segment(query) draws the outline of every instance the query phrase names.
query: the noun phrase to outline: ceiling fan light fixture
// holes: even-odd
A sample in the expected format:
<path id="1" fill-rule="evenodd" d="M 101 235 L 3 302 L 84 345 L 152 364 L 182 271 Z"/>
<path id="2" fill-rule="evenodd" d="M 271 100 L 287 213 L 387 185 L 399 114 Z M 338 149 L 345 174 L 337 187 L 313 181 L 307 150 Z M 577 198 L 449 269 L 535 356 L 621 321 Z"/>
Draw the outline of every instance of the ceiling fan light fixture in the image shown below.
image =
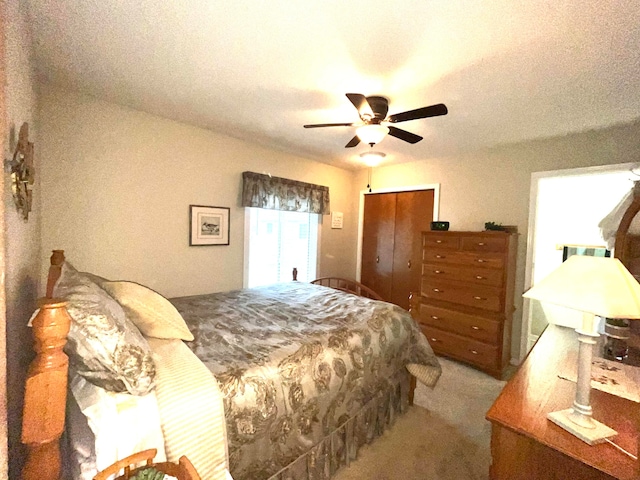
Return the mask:
<path id="1" fill-rule="evenodd" d="M 360 154 L 360 157 L 365 164 L 370 167 L 375 167 L 379 165 L 383 161 L 386 156 L 386 153 L 374 151 L 371 151 Z"/>
<path id="2" fill-rule="evenodd" d="M 356 129 L 356 134 L 362 142 L 372 145 L 376 144 L 383 140 L 385 136 L 389 133 L 389 128 L 383 125 L 377 124 L 373 124 L 369 125 L 365 125 L 360 127 Z"/>

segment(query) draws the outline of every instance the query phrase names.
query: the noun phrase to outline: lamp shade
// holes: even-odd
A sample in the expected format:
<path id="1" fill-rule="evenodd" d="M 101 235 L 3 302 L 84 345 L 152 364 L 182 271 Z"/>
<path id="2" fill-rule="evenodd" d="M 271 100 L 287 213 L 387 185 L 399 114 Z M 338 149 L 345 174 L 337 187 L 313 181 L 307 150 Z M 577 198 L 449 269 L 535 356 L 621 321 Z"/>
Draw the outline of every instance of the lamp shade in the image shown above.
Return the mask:
<path id="1" fill-rule="evenodd" d="M 389 132 L 389 128 L 385 126 L 378 124 L 369 124 L 357 128 L 356 133 L 360 140 L 366 143 L 371 145 L 379 143 Z"/>
<path id="2" fill-rule="evenodd" d="M 538 300 L 603 317 L 612 318 L 640 319 L 640 285 L 621 262 L 616 258 L 609 258 L 573 255 L 550 274 L 524 293 L 524 297 Z"/>

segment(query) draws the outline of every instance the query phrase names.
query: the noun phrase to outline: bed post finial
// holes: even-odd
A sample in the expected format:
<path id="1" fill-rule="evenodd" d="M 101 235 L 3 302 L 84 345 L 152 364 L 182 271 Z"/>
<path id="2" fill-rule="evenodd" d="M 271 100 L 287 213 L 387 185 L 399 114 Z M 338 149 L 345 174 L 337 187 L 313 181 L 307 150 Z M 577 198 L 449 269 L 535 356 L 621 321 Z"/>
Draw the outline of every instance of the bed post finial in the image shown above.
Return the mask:
<path id="1" fill-rule="evenodd" d="M 50 265 L 47 282 L 46 291 L 46 298 L 53 299 L 53 291 L 55 284 L 61 275 L 61 271 L 62 265 L 65 261 L 64 250 L 53 250 L 50 259 Z"/>

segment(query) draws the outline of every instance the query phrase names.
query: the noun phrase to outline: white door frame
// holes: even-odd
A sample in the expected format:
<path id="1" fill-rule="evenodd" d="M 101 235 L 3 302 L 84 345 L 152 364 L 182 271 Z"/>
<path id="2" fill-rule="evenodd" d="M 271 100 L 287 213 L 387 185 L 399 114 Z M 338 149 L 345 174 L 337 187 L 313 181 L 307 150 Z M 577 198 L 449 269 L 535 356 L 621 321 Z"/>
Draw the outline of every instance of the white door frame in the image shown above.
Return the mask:
<path id="1" fill-rule="evenodd" d="M 527 238 L 524 291 L 527 291 L 532 285 L 532 279 L 534 276 L 535 265 L 533 257 L 533 253 L 535 249 L 535 234 L 537 215 L 538 193 L 540 180 L 555 177 L 565 177 L 583 175 L 594 175 L 604 173 L 637 169 L 639 163 L 624 163 L 608 165 L 539 172 L 532 172 L 531 177 L 529 211 Z M 531 333 L 531 303 L 529 299 L 525 298 L 523 300 L 521 337 L 520 342 L 520 356 L 519 360 L 522 361 L 533 345 L 538 337 Z"/>
<path id="2" fill-rule="evenodd" d="M 423 190 L 434 190 L 433 222 L 439 220 L 440 187 L 440 183 L 434 184 L 423 184 L 412 186 L 396 187 L 392 187 L 377 189 L 373 189 L 369 191 L 365 189 L 360 191 L 359 200 L 358 225 L 357 261 L 356 270 L 356 280 L 361 281 L 362 254 L 363 232 L 364 208 L 364 203 L 365 195 L 384 193 L 392 193 Z"/>

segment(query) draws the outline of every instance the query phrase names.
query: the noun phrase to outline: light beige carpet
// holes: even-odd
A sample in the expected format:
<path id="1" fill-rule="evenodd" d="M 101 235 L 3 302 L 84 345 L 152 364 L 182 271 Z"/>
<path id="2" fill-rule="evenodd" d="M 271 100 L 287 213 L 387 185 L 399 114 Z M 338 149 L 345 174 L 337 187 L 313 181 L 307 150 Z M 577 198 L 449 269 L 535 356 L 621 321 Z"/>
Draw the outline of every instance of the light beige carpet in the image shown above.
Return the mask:
<path id="1" fill-rule="evenodd" d="M 433 390 L 418 384 L 414 404 L 407 413 L 398 419 L 392 428 L 371 444 L 360 449 L 357 460 L 337 473 L 335 480 L 467 480 L 487 480 L 490 461 L 490 424 L 484 418 L 486 413 L 506 382 L 497 380 L 483 373 L 453 361 L 441 358 L 443 373 L 437 385 Z"/>

